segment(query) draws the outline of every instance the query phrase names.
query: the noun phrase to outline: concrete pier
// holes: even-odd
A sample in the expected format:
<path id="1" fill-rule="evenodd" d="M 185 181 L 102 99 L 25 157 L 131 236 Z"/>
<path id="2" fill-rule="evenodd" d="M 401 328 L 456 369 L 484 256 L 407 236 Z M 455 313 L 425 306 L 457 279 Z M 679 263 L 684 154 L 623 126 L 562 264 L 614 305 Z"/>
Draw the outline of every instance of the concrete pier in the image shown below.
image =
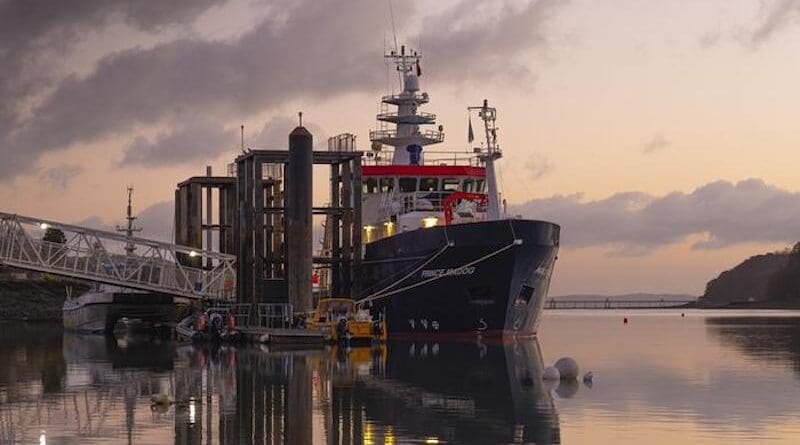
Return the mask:
<path id="1" fill-rule="evenodd" d="M 289 303 L 293 305 L 294 311 L 300 313 L 309 312 L 312 308 L 312 241 L 313 235 L 312 230 L 313 150 L 313 136 L 306 128 L 299 126 L 293 130 L 289 136 L 289 158 L 287 180 L 288 190 L 286 216 L 288 252 L 292 255 L 292 260 L 288 265 L 288 291 Z"/>

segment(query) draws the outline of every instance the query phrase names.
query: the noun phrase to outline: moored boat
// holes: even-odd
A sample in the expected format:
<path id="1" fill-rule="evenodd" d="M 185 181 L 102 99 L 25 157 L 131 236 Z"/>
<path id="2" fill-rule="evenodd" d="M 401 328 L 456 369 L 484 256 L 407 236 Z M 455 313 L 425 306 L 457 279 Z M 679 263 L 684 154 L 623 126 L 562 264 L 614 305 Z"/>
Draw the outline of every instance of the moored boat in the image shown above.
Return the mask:
<path id="1" fill-rule="evenodd" d="M 357 299 L 359 304 L 370 308 L 375 316 L 385 317 L 389 335 L 466 335 L 529 336 L 535 333 L 547 294 L 559 244 L 560 226 L 550 222 L 508 217 L 502 208 L 495 172 L 495 162 L 503 156 L 498 143 L 497 112 L 485 99 L 480 106 L 468 107 L 469 119 L 468 142 L 474 143 L 472 116 L 476 115 L 483 125 L 484 141 L 469 150 L 442 152 L 430 151 L 424 148 L 445 141 L 441 124 L 435 131 L 424 127 L 436 124 L 436 115 L 418 111 L 431 98 L 419 88 L 421 54 L 402 48 L 385 56 L 395 65 L 403 84 L 402 93 L 383 96 L 378 129 L 369 133 L 373 145 L 363 165 L 363 238 L 366 245 L 362 271 L 363 292 Z"/>

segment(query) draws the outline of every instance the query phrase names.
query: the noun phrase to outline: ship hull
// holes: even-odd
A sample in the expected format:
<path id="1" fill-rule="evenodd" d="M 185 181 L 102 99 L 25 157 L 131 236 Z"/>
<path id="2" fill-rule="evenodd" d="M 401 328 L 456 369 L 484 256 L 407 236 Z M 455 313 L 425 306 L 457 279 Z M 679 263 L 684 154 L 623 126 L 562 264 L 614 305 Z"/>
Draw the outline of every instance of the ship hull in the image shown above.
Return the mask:
<path id="1" fill-rule="evenodd" d="M 385 316 L 388 333 L 394 337 L 409 336 L 463 337 L 468 336 L 531 336 L 535 334 L 547 294 L 559 244 L 559 226 L 549 222 L 514 219 L 442 226 L 409 231 L 367 244 L 363 267 L 364 289 L 362 299 L 374 314 Z"/>
<path id="2" fill-rule="evenodd" d="M 165 324 L 175 320 L 175 310 L 173 298 L 169 296 L 152 293 L 137 292 L 123 293 L 98 291 L 100 292 L 88 292 L 76 298 L 66 300 L 62 306 L 63 325 L 66 330 L 85 333 L 102 334 L 107 334 L 112 332 L 117 321 L 123 318 L 140 320 L 149 324 Z"/>

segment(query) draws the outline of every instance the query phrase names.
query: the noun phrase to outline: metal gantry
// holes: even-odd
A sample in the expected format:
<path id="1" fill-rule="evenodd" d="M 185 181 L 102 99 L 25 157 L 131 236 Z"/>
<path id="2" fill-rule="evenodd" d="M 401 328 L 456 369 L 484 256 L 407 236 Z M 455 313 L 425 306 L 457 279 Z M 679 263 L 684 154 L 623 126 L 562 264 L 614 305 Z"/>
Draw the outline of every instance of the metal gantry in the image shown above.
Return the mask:
<path id="1" fill-rule="evenodd" d="M 157 241 L 127 236 L 112 232 L 71 225 L 30 217 L 0 212 L 0 264 L 31 270 L 120 286 L 133 289 L 157 292 L 196 299 L 234 300 L 236 287 L 235 256 Z M 187 266 L 178 261 L 180 257 L 198 258 L 205 268 Z M 48 229 L 52 229 L 57 236 L 44 240 Z M 126 247 L 135 247 L 132 254 L 126 254 Z"/>

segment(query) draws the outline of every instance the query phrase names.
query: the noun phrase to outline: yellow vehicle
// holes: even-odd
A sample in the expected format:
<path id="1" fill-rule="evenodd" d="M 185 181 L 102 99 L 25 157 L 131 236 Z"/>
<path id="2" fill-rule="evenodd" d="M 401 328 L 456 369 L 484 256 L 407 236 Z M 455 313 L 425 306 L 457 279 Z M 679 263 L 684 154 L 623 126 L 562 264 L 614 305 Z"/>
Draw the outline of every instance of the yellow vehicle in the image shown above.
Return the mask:
<path id="1" fill-rule="evenodd" d="M 374 320 L 367 310 L 357 310 L 353 300 L 346 298 L 328 298 L 320 300 L 317 307 L 306 320 L 306 326 L 310 329 L 321 330 L 331 342 L 348 341 L 384 341 L 386 337 L 386 326 L 384 320 Z"/>

